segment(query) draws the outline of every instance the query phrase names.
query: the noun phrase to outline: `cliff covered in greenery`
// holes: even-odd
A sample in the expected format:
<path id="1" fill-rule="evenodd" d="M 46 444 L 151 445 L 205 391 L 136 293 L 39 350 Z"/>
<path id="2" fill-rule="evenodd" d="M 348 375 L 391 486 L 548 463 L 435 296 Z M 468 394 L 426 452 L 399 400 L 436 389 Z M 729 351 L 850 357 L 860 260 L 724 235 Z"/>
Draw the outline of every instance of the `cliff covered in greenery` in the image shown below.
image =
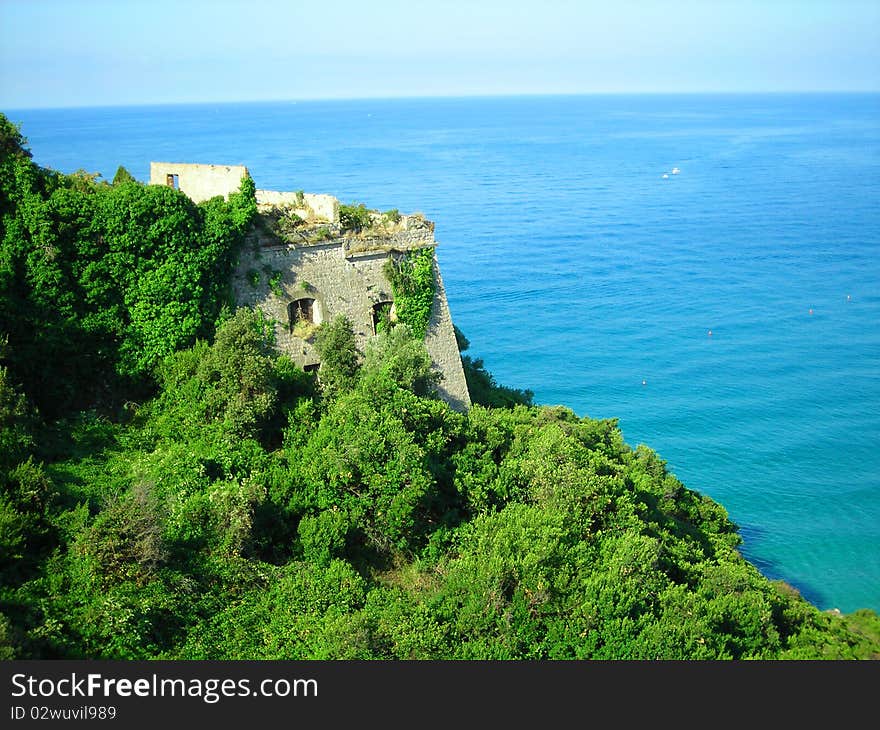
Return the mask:
<path id="1" fill-rule="evenodd" d="M 615 421 L 580 418 L 566 408 L 533 406 L 531 392 L 500 387 L 479 361 L 464 357 L 474 408 L 459 414 L 434 396 L 429 356 L 405 324 L 384 331 L 360 354 L 344 318 L 321 325 L 322 370 L 316 379 L 275 351 L 269 326 L 256 312 L 232 307 L 227 286 L 240 244 L 256 209 L 250 180 L 228 201 L 217 198 L 196 205 L 171 188 L 141 185 L 121 172 L 111 185 L 84 174 L 65 176 L 34 165 L 16 128 L 0 116 L 0 656 L 6 658 L 158 658 L 189 659 L 414 658 L 575 659 L 875 658 L 880 655 L 880 620 L 872 610 L 841 616 L 817 610 L 788 585 L 768 580 L 737 551 L 741 539 L 722 506 L 682 485 L 649 448 L 627 446 Z"/>

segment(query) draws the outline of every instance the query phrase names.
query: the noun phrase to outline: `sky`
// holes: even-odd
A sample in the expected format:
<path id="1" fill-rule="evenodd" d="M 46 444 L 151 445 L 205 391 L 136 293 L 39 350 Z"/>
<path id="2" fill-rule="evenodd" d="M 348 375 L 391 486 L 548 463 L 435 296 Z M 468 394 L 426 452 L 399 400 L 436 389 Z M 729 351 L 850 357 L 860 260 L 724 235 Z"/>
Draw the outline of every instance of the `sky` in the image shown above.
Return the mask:
<path id="1" fill-rule="evenodd" d="M 860 91 L 880 91 L 880 0 L 436 0 L 246 0 L 0 0 L 0 109 L 267 100 L 519 94 Z"/>

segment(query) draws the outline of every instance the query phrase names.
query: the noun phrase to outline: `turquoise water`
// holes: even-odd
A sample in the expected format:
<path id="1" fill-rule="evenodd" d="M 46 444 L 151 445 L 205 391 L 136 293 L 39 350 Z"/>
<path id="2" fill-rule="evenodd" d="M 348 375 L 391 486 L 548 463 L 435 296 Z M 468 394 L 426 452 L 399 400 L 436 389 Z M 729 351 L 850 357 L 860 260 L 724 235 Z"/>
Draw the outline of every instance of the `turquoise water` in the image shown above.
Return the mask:
<path id="1" fill-rule="evenodd" d="M 533 389 L 539 403 L 567 405 L 580 415 L 617 418 L 628 444 L 650 444 L 685 484 L 721 502 L 742 530 L 745 555 L 770 577 L 786 579 L 821 608 L 880 608 L 880 194 L 880 95 L 733 96 L 619 96 L 350 101 L 5 112 L 22 127 L 38 163 L 67 172 L 80 168 L 112 178 L 119 163 L 145 181 L 151 160 L 246 164 L 260 187 L 328 193 L 377 208 L 423 212 L 436 223 L 438 253 L 454 319 L 501 384 Z"/>

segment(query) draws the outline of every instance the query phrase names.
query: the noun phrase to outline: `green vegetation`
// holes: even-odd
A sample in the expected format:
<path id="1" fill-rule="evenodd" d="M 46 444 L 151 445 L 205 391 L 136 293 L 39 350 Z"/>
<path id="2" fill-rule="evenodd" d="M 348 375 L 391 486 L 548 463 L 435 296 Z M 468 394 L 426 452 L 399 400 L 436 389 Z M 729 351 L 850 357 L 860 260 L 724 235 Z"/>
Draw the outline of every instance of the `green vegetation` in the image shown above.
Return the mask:
<path id="1" fill-rule="evenodd" d="M 343 204 L 339 206 L 339 220 L 340 226 L 343 232 L 347 231 L 358 232 L 368 228 L 372 225 L 372 212 L 362 203 L 356 203 L 349 205 Z"/>
<path id="2" fill-rule="evenodd" d="M 389 331 L 394 325 L 392 318 L 392 302 L 387 302 L 374 306 L 375 326 L 376 334 Z"/>
<path id="3" fill-rule="evenodd" d="M 119 185 L 130 182 L 138 182 L 130 172 L 124 167 L 120 165 L 117 170 L 112 181 L 112 185 Z"/>
<path id="4" fill-rule="evenodd" d="M 276 206 L 263 211 L 257 224 L 265 232 L 289 243 L 308 245 L 320 243 L 328 240 L 346 238 L 348 250 L 392 250 L 394 237 L 404 229 L 400 222 L 405 219 L 396 208 L 383 212 L 368 208 L 362 203 L 340 204 L 338 208 L 338 221 L 332 222 L 324 221 L 310 210 L 303 192 L 298 190 L 295 194 L 296 208 L 289 206 Z M 409 217 L 406 229 L 431 227 L 422 214 Z"/>
<path id="5" fill-rule="evenodd" d="M 307 234 L 306 221 L 292 210 L 285 210 L 284 212 L 276 211 L 272 214 L 267 216 L 268 220 L 272 221 L 269 226 L 273 233 L 282 237 L 300 237 Z"/>
<path id="6" fill-rule="evenodd" d="M 391 285 L 394 297 L 396 314 L 399 321 L 407 325 L 415 337 L 421 340 L 426 336 L 436 289 L 436 281 L 433 267 L 434 255 L 434 248 L 421 248 L 407 253 L 390 256 L 384 266 L 383 270 Z"/>
<path id="7" fill-rule="evenodd" d="M 333 238 L 333 234 L 328 226 L 320 226 L 313 232 L 312 237 L 313 242 L 319 242 L 329 240 Z"/>
<path id="8" fill-rule="evenodd" d="M 145 186 L 117 172 L 118 183 L 110 185 L 86 174 L 63 175 L 34 165 L 17 129 L 4 116 L 0 120 L 0 214 L 2 221 L 0 248 L 0 330 L 9 338 L 5 361 L 12 378 L 45 416 L 58 416 L 94 403 L 109 408 L 128 393 L 141 394 L 152 385 L 152 372 L 165 356 L 192 344 L 197 337 L 210 337 L 222 307 L 231 303 L 229 280 L 239 247 L 256 209 L 253 180 L 243 180 L 241 190 L 226 201 L 219 197 L 195 206 L 184 194 L 164 186 Z"/>
<path id="9" fill-rule="evenodd" d="M 580 418 L 565 408 L 519 402 L 484 372 L 484 399 L 505 404 L 457 413 L 433 396 L 434 376 L 421 338 L 404 322 L 377 336 L 361 356 L 344 317 L 321 325 L 315 339 L 323 361 L 317 379 L 275 351 L 272 325 L 253 310 L 224 308 L 229 266 L 250 211 L 248 186 L 236 199 L 194 206 L 169 188 L 87 181 L 82 191 L 65 177 L 34 166 L 17 130 L 3 118 L 0 169 L 2 244 L 0 259 L 0 409 L 0 658 L 229 659 L 742 659 L 880 658 L 880 616 L 868 610 L 842 616 L 821 612 L 784 583 L 770 582 L 740 556 L 737 529 L 720 505 L 681 484 L 647 446 L 628 447 L 615 421 Z M 159 273 L 174 263 L 187 286 L 199 286 L 197 297 Z M 134 268 L 150 285 L 123 277 L 124 265 Z M 206 245 L 218 254 L 209 267 L 199 252 Z M 140 308 L 149 306 L 157 320 L 153 332 Z"/>
<path id="10" fill-rule="evenodd" d="M 283 294 L 283 291 L 281 287 L 281 282 L 283 279 L 283 271 L 272 270 L 268 280 L 268 285 L 271 292 L 280 298 Z"/>
<path id="11" fill-rule="evenodd" d="M 357 380 L 359 367 L 359 357 L 356 347 L 355 338 L 351 323 L 344 315 L 339 315 L 334 320 L 320 324 L 315 337 L 315 345 L 321 359 L 321 382 L 326 395 L 332 396 L 340 392 L 351 389 Z"/>

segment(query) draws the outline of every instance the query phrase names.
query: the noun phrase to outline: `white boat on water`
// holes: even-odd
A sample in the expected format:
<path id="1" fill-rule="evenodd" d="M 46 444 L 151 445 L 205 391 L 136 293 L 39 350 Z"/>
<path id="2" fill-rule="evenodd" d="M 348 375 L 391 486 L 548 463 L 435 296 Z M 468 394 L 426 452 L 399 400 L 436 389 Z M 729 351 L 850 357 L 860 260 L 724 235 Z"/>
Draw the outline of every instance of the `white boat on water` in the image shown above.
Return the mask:
<path id="1" fill-rule="evenodd" d="M 675 166 L 672 170 L 672 174 L 675 175 L 680 173 L 680 169 L 676 167 Z"/>

